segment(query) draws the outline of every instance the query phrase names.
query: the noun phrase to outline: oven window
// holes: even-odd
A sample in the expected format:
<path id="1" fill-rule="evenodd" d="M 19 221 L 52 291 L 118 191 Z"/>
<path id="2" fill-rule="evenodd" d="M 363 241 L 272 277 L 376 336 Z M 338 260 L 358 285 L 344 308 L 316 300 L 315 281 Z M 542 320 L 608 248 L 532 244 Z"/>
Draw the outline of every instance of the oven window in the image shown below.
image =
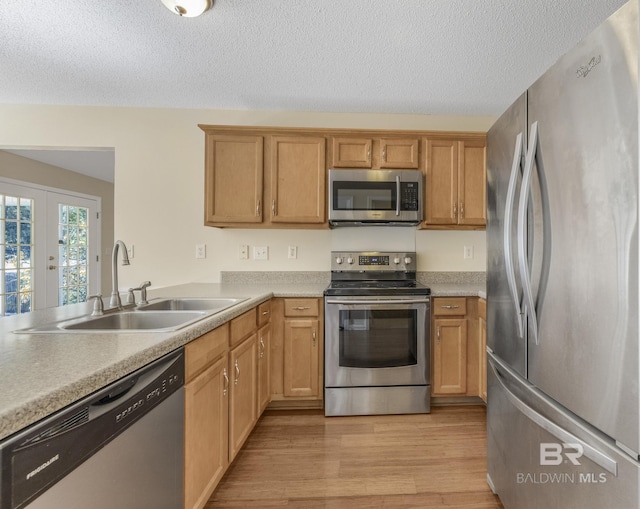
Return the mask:
<path id="1" fill-rule="evenodd" d="M 401 310 L 341 310 L 339 321 L 339 366 L 344 367 L 367 368 L 378 368 L 417 365 L 417 309 L 403 309 Z"/>
<path id="2" fill-rule="evenodd" d="M 344 181 L 339 181 L 333 183 L 333 210 L 361 210 L 392 211 L 396 209 L 396 184 L 392 182 L 359 182 L 355 186 L 353 182 Z"/>

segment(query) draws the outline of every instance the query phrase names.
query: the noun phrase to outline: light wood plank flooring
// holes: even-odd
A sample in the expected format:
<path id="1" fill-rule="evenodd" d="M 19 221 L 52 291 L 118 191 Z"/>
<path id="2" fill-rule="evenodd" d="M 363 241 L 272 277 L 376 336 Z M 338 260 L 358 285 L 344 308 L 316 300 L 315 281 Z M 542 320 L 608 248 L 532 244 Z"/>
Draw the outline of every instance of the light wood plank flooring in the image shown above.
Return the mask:
<path id="1" fill-rule="evenodd" d="M 269 411 L 265 413 L 207 504 L 206 509 L 221 508 L 277 507 L 300 508 L 421 508 L 498 509 L 503 508 L 497 497 L 492 494 L 486 482 L 485 408 L 481 406 L 461 406 L 457 407 L 434 407 L 431 414 L 391 416 L 324 417 L 321 411 Z"/>

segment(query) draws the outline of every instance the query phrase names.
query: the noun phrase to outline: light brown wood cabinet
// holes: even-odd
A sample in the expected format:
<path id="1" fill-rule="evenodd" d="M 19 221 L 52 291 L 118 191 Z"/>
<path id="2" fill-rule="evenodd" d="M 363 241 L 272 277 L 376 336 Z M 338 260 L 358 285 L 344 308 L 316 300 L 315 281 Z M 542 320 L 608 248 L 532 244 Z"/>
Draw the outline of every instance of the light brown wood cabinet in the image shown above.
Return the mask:
<path id="1" fill-rule="evenodd" d="M 399 168 L 406 169 L 419 169 L 419 138 L 369 138 L 347 137 L 333 137 L 332 142 L 332 168 L 364 168 L 387 169 Z"/>
<path id="2" fill-rule="evenodd" d="M 436 401 L 472 401 L 479 396 L 486 401 L 486 302 L 478 297 L 434 297 L 432 307 L 432 338 L 431 342 L 432 362 L 432 393 Z"/>
<path id="3" fill-rule="evenodd" d="M 433 355 L 433 381 L 432 394 L 437 395 L 465 395 L 467 391 L 467 335 L 466 298 L 434 298 Z"/>
<path id="4" fill-rule="evenodd" d="M 289 397 L 319 397 L 319 368 L 320 330 L 318 317 L 319 313 L 318 299 L 285 299 L 284 340 L 284 396 Z"/>
<path id="5" fill-rule="evenodd" d="M 190 343 L 185 347 L 186 365 L 185 404 L 185 462 L 184 505 L 185 509 L 203 508 L 228 467 L 228 379 L 227 354 L 229 327 L 225 324 Z"/>
<path id="6" fill-rule="evenodd" d="M 237 345 L 229 353 L 230 368 L 229 413 L 229 461 L 232 462 L 249 435 L 258 419 L 258 343 L 256 329 L 256 311 L 255 309 L 231 321 L 231 334 L 230 343 Z M 248 337 L 246 336 L 241 339 L 234 338 L 234 322 L 239 324 L 236 330 L 244 330 L 249 315 L 253 317 L 253 329 Z"/>
<path id="7" fill-rule="evenodd" d="M 270 220 L 274 223 L 292 223 L 321 224 L 325 222 L 326 197 L 325 184 L 325 141 L 324 137 L 290 136 L 273 136 L 270 143 L 271 157 L 271 191 Z"/>
<path id="8" fill-rule="evenodd" d="M 450 139 L 428 138 L 424 141 L 426 184 L 425 213 L 424 226 L 428 228 L 444 228 L 477 229 L 486 227 L 486 165 L 485 161 L 486 143 L 484 139 L 462 140 Z"/>
<path id="9" fill-rule="evenodd" d="M 478 304 L 478 315 L 480 352 L 479 353 L 479 388 L 480 396 L 486 404 L 487 400 L 487 370 L 486 347 L 486 299 L 479 299 Z"/>
<path id="10" fill-rule="evenodd" d="M 258 324 L 260 327 L 258 333 L 258 417 L 261 415 L 269 403 L 271 398 L 271 371 L 270 367 L 271 351 L 271 327 L 270 323 L 271 309 L 270 302 L 262 303 L 258 308 Z"/>
<path id="11" fill-rule="evenodd" d="M 207 133 L 205 139 L 205 224 L 214 226 L 229 223 L 247 223 L 251 225 L 262 223 L 263 167 L 263 136 L 233 135 Z"/>

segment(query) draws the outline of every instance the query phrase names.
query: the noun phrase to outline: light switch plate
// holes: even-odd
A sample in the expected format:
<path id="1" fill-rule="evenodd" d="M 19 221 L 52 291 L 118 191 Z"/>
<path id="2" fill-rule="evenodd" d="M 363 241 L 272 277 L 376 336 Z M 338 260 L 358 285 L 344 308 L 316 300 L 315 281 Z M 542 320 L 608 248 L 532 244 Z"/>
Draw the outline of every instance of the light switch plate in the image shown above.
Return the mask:
<path id="1" fill-rule="evenodd" d="M 253 256 L 254 260 L 267 260 L 268 258 L 268 246 L 254 246 L 253 251 Z"/>

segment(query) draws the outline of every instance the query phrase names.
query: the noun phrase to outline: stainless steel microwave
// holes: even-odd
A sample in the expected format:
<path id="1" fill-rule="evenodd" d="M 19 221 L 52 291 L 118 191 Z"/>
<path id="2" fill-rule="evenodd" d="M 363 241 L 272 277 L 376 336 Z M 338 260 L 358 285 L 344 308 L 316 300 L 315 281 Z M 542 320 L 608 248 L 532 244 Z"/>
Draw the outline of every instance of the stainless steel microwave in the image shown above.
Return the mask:
<path id="1" fill-rule="evenodd" d="M 360 225 L 393 225 L 410 226 L 419 224 L 422 219 L 422 173 L 418 170 L 339 169 L 329 169 L 329 222 L 332 227 Z"/>

